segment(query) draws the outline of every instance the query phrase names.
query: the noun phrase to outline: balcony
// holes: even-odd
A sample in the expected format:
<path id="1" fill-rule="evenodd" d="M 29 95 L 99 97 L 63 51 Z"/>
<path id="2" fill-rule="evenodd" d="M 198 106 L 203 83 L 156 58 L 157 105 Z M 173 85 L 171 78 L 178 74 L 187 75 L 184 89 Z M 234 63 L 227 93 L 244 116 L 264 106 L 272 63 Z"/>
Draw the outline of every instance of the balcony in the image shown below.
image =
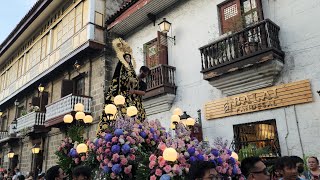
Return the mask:
<path id="1" fill-rule="evenodd" d="M 1 140 L 8 137 L 9 135 L 7 131 L 0 131 L 0 140 Z"/>
<path id="2" fill-rule="evenodd" d="M 8 130 L 4 131 L 0 131 L 0 143 L 7 142 L 12 140 L 17 139 L 15 131 L 16 130 L 15 127 L 17 125 L 13 124 L 10 124 L 8 128 L 9 128 Z"/>
<path id="3" fill-rule="evenodd" d="M 170 110 L 173 101 L 175 97 L 176 92 L 175 79 L 175 67 L 174 67 L 167 65 L 162 64 L 157 66 L 150 69 L 151 71 L 149 76 L 146 81 L 147 85 L 147 89 L 144 98 L 143 104 L 147 114 L 150 115 Z"/>
<path id="4" fill-rule="evenodd" d="M 281 49 L 280 45 L 279 36 L 280 27 L 268 19 L 267 19 L 246 28 L 241 31 L 220 39 L 200 48 L 203 78 L 208 81 L 213 86 L 219 89 L 226 95 L 232 95 L 274 85 L 275 79 L 282 69 L 284 61 L 284 53 Z"/>
<path id="5" fill-rule="evenodd" d="M 63 122 L 63 116 L 66 114 L 73 112 L 74 105 L 78 103 L 82 103 L 84 106 L 84 113 L 91 113 L 91 111 L 92 97 L 83 96 L 79 96 L 70 94 L 64 97 L 57 101 L 46 106 L 45 126 L 48 127 L 58 124 L 62 122 Z"/>
<path id="6" fill-rule="evenodd" d="M 33 132 L 40 131 L 44 129 L 45 113 L 41 112 L 31 112 L 17 119 L 17 127 L 16 132 L 20 132 L 20 133 L 25 130 L 28 132 Z"/>

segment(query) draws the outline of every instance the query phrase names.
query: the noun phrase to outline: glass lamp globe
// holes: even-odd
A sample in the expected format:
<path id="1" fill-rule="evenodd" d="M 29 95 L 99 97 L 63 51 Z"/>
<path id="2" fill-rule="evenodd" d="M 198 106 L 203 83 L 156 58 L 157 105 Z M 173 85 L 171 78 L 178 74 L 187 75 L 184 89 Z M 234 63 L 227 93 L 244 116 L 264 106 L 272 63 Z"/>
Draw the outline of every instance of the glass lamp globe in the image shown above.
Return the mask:
<path id="1" fill-rule="evenodd" d="M 133 117 L 133 116 L 137 115 L 138 111 L 136 107 L 135 106 L 131 106 L 127 108 L 127 114 L 129 117 Z"/>
<path id="2" fill-rule="evenodd" d="M 84 105 L 81 103 L 77 103 L 76 105 L 75 103 L 74 110 L 74 111 L 79 112 L 79 111 L 84 112 Z"/>
<path id="3" fill-rule="evenodd" d="M 176 126 L 172 123 L 171 122 L 170 129 L 175 130 Z"/>
<path id="4" fill-rule="evenodd" d="M 84 119 L 83 118 L 84 123 L 92 123 L 93 121 L 93 117 L 90 115 L 86 115 Z"/>
<path id="5" fill-rule="evenodd" d="M 86 153 L 88 149 L 87 145 L 83 143 L 79 144 L 76 148 L 76 150 L 78 154 L 82 153 Z"/>
<path id="6" fill-rule="evenodd" d="M 77 112 L 75 116 L 75 119 L 78 120 L 84 120 L 85 116 L 86 116 L 84 112 Z"/>
<path id="7" fill-rule="evenodd" d="M 177 151 L 173 148 L 166 148 L 163 153 L 163 157 L 166 161 L 170 161 L 173 162 L 177 160 L 178 155 Z"/>
<path id="8" fill-rule="evenodd" d="M 10 159 L 14 157 L 14 152 L 11 150 L 10 150 L 7 156 L 9 157 L 7 158 L 11 158 Z"/>
<path id="9" fill-rule="evenodd" d="M 38 90 L 41 94 L 44 90 L 44 87 L 41 83 L 38 87 Z"/>
<path id="10" fill-rule="evenodd" d="M 189 126 L 194 126 L 195 122 L 196 121 L 192 118 L 188 118 L 186 121 L 186 125 Z"/>
<path id="11" fill-rule="evenodd" d="M 39 145 L 34 145 L 32 149 L 32 153 L 34 154 L 38 154 L 40 152 L 40 148 Z"/>
<path id="12" fill-rule="evenodd" d="M 183 113 L 183 112 L 180 108 L 176 108 L 175 110 L 174 108 L 173 115 L 177 115 L 181 116 Z"/>
<path id="13" fill-rule="evenodd" d="M 105 113 L 108 115 L 113 115 L 114 116 L 117 112 L 117 107 L 116 106 L 112 104 L 109 104 L 105 106 Z"/>
<path id="14" fill-rule="evenodd" d="M 172 115 L 171 118 L 171 122 L 175 124 L 179 123 L 180 122 L 180 118 L 179 115 Z"/>
<path id="15" fill-rule="evenodd" d="M 231 157 L 232 157 L 236 160 L 238 161 L 238 154 L 234 152 L 232 152 Z"/>
<path id="16" fill-rule="evenodd" d="M 163 18 L 162 23 L 161 21 L 158 25 L 160 29 L 161 32 L 164 33 L 168 33 L 170 29 L 171 25 L 172 24 L 165 19 L 167 18 Z"/>
<path id="17" fill-rule="evenodd" d="M 125 97 L 121 95 L 117 95 L 114 99 L 114 104 L 117 105 L 124 105 L 125 103 Z"/>
<path id="18" fill-rule="evenodd" d="M 72 123 L 73 119 L 73 116 L 69 114 L 68 114 L 66 115 L 65 115 L 63 119 L 64 121 L 64 123 Z"/>
<path id="19" fill-rule="evenodd" d="M 0 118 L 3 114 L 3 113 L 0 109 Z"/>

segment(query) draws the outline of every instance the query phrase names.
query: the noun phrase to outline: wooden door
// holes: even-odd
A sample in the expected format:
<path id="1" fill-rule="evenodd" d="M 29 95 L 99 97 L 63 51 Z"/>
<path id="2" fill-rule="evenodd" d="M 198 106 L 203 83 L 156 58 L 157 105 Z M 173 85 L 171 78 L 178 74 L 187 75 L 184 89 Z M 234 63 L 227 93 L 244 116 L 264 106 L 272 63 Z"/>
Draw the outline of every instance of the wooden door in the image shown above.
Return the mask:
<path id="1" fill-rule="evenodd" d="M 241 30 L 243 25 L 242 26 L 241 9 L 240 4 L 240 0 L 233 0 L 231 1 L 227 1 L 227 2 L 220 5 L 219 6 L 220 15 L 221 29 L 222 34 L 224 34 L 231 31 L 231 32 L 235 32 Z"/>
<path id="2" fill-rule="evenodd" d="M 158 37 L 148 42 L 144 45 L 145 57 L 145 63 L 147 67 L 152 68 L 159 65 L 160 64 L 168 64 L 168 54 L 167 39 L 167 35 L 158 31 L 157 36 Z"/>

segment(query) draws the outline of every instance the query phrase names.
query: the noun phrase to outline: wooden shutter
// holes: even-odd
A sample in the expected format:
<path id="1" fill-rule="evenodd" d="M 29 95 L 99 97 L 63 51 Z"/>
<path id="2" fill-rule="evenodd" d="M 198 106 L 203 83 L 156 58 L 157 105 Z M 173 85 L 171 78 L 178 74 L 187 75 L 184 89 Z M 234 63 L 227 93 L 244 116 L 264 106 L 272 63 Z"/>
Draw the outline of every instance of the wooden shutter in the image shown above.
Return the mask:
<path id="1" fill-rule="evenodd" d="M 159 60 L 159 64 L 168 64 L 168 48 L 167 35 L 158 31 L 158 39 L 157 37 L 158 44 L 159 54 L 158 52 Z"/>
<path id="2" fill-rule="evenodd" d="M 146 66 L 150 68 L 154 67 L 160 64 L 168 64 L 168 54 L 167 39 L 166 34 L 162 33 L 158 31 L 157 36 L 158 37 L 150 41 L 144 45 L 145 49 L 144 48 L 146 55 Z"/>
<path id="3" fill-rule="evenodd" d="M 37 106 L 40 107 L 40 97 L 32 97 L 31 105 L 33 106 Z"/>
<path id="4" fill-rule="evenodd" d="M 258 22 L 262 20 L 263 20 L 263 14 L 261 2 L 260 0 L 244 0 L 242 1 L 241 2 L 241 6 L 242 12 L 241 10 L 242 16 L 246 27 L 247 26 L 248 26 Z"/>
<path id="5" fill-rule="evenodd" d="M 49 96 L 48 92 L 44 92 L 46 91 L 42 92 L 41 103 L 41 110 L 40 111 L 44 112 L 46 108 L 45 107 L 48 103 L 48 96 Z"/>
<path id="6" fill-rule="evenodd" d="M 223 34 L 228 32 L 230 31 L 234 32 L 239 30 L 242 28 L 241 9 L 240 4 L 240 0 L 232 0 L 234 1 L 229 1 L 220 5 L 219 4 L 220 17 L 221 27 L 221 31 Z"/>
<path id="7" fill-rule="evenodd" d="M 68 80 L 64 79 L 62 82 L 61 93 L 61 97 L 67 96 L 68 95 L 72 93 L 73 93 L 73 82 L 72 80 Z"/>

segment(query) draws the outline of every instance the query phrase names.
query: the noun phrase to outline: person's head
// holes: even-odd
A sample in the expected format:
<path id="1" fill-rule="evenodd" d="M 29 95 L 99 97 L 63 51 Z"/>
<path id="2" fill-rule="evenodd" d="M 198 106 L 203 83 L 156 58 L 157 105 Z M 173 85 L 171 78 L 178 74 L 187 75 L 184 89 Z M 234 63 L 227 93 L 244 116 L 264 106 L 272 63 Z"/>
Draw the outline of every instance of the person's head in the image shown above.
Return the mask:
<path id="1" fill-rule="evenodd" d="M 241 162 L 241 171 L 245 177 L 249 180 L 268 180 L 270 179 L 270 175 L 266 166 L 259 157 L 250 157 L 243 159 Z"/>
<path id="2" fill-rule="evenodd" d="M 25 180 L 25 176 L 23 175 L 19 175 L 18 178 L 18 180 Z"/>
<path id="3" fill-rule="evenodd" d="M 296 180 L 298 176 L 298 174 L 296 166 L 296 162 L 292 158 L 288 156 L 284 156 L 276 160 L 275 165 L 276 171 L 278 171 L 280 173 L 284 180 Z"/>
<path id="4" fill-rule="evenodd" d="M 315 170 L 313 171 L 317 170 L 317 169 L 319 165 L 319 161 L 317 157 L 313 156 L 309 157 L 308 157 L 307 161 L 308 167 L 310 170 Z"/>
<path id="5" fill-rule="evenodd" d="M 20 170 L 17 168 L 15 168 L 15 172 L 18 173 Z"/>
<path id="6" fill-rule="evenodd" d="M 46 178 L 44 179 L 49 180 L 63 180 L 65 177 L 65 175 L 63 171 L 60 167 L 61 166 L 57 165 L 55 166 L 54 166 L 48 169 L 46 173 Z"/>
<path id="7" fill-rule="evenodd" d="M 126 52 L 123 56 L 127 63 L 130 63 L 131 61 L 131 54 L 127 53 Z"/>
<path id="8" fill-rule="evenodd" d="M 304 163 L 303 159 L 299 158 L 301 157 L 295 156 L 291 156 L 291 157 L 296 164 L 296 167 L 299 174 L 302 174 L 304 171 Z"/>
<path id="9" fill-rule="evenodd" d="M 75 168 L 74 169 L 72 173 L 73 179 L 74 180 L 91 180 L 91 168 L 87 166 L 79 166 Z"/>
<path id="10" fill-rule="evenodd" d="M 214 177 L 217 176 L 217 172 L 215 169 L 215 165 L 213 162 L 207 161 L 198 161 L 191 164 L 191 166 L 189 172 L 189 178 L 193 180 L 201 179 L 202 180 L 210 180 Z"/>
<path id="11" fill-rule="evenodd" d="M 34 175 L 34 173 L 33 172 L 29 172 L 27 177 L 33 177 Z"/>
<path id="12" fill-rule="evenodd" d="M 147 77 L 150 73 L 150 69 L 146 66 L 141 66 L 140 71 L 140 78 L 143 78 Z"/>
<path id="13" fill-rule="evenodd" d="M 39 175 L 38 173 L 38 178 L 36 179 L 40 180 L 44 180 L 45 174 L 46 173 L 40 173 Z"/>

